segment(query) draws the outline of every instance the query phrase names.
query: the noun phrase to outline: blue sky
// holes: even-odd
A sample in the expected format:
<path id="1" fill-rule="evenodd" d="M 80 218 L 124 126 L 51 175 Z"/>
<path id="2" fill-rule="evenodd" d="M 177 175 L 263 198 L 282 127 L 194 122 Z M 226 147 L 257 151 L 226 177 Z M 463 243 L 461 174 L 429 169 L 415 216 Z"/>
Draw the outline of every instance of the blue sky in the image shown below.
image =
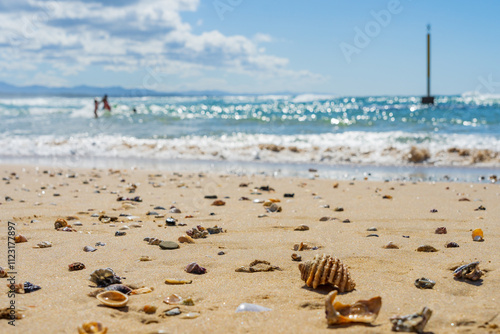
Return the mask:
<path id="1" fill-rule="evenodd" d="M 239 93 L 310 92 L 340 95 L 420 95 L 425 93 L 425 36 L 427 23 L 432 23 L 432 91 L 436 94 L 458 94 L 470 91 L 489 93 L 500 89 L 500 21 L 496 17 L 500 11 L 500 1 L 364 0 L 351 1 L 321 0 L 130 0 L 86 1 L 0 0 L 0 81 L 21 85 L 73 86 L 83 84 L 97 86 L 119 85 L 129 88 L 145 88 L 163 91 L 179 91 L 216 89 Z"/>

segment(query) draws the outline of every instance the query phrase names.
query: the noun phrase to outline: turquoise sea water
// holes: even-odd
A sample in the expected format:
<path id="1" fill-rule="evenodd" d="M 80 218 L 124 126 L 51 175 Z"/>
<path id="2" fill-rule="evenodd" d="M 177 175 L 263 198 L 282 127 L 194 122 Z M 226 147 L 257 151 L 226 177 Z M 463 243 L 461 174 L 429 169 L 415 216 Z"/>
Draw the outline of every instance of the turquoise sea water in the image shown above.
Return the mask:
<path id="1" fill-rule="evenodd" d="M 449 96 L 437 97 L 435 106 L 423 106 L 418 96 L 344 97 L 312 95 L 266 96 L 109 98 L 114 108 L 111 114 L 93 119 L 93 100 L 89 98 L 36 97 L 32 98 L 0 98 L 0 158 L 29 157 L 77 157 L 82 159 L 113 158 L 175 159 L 289 163 L 310 163 L 328 165 L 362 165 L 405 166 L 410 165 L 500 167 L 500 96 Z"/>

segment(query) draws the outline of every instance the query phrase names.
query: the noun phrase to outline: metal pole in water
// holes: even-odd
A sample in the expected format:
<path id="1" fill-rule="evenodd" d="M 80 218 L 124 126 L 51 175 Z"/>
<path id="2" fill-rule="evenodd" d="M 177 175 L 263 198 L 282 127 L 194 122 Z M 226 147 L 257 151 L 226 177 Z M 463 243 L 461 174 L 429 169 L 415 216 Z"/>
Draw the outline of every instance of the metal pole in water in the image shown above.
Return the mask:
<path id="1" fill-rule="evenodd" d="M 430 95 L 430 25 L 427 25 L 427 96 L 423 97 L 422 98 L 422 103 L 425 104 L 434 104 L 434 99 L 435 98 Z"/>

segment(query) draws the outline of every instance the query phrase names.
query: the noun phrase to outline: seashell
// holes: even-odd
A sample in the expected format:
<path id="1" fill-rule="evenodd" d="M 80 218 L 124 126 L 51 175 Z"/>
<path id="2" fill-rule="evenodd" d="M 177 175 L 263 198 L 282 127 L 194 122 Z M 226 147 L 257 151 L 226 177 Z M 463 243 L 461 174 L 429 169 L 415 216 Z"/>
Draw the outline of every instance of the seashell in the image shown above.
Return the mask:
<path id="1" fill-rule="evenodd" d="M 312 261 L 308 261 L 299 264 L 299 269 L 301 273 L 301 277 L 306 283 L 306 285 L 315 289 L 320 285 L 328 284 L 334 286 L 341 292 L 348 292 L 354 290 L 355 284 L 351 278 L 348 269 L 338 258 L 323 254 L 323 255 L 317 254 Z"/>
<path id="2" fill-rule="evenodd" d="M 15 243 L 21 243 L 26 242 L 28 241 L 26 237 L 20 234 L 19 234 L 14 237 Z"/>
<path id="3" fill-rule="evenodd" d="M 432 213 L 436 213 L 439 211 L 436 209 L 431 209 L 430 212 Z"/>
<path id="4" fill-rule="evenodd" d="M 482 205 L 481 205 L 477 208 L 473 210 L 475 211 L 484 211 L 487 209 Z"/>
<path id="5" fill-rule="evenodd" d="M 305 231 L 309 230 L 309 227 L 306 225 L 302 225 L 304 224 L 300 225 L 293 230 L 298 231 Z"/>
<path id="6" fill-rule="evenodd" d="M 219 255 L 224 255 L 227 254 L 223 251 L 220 251 L 216 254 Z"/>
<path id="7" fill-rule="evenodd" d="M 182 305 L 189 306 L 194 306 L 195 304 L 193 300 L 191 299 L 193 298 L 186 298 L 188 299 L 184 299 L 182 302 Z"/>
<path id="8" fill-rule="evenodd" d="M 312 246 L 307 244 L 303 242 L 299 243 L 301 244 L 295 244 L 293 248 L 294 252 L 295 251 L 313 250 L 321 248 L 321 246 Z"/>
<path id="9" fill-rule="evenodd" d="M 264 272 L 277 270 L 281 270 L 278 266 L 274 266 L 269 263 L 271 262 L 260 260 L 253 260 L 255 261 L 251 262 L 249 266 L 243 266 L 234 270 L 237 272 L 247 272 L 251 273 L 256 272 Z"/>
<path id="10" fill-rule="evenodd" d="M 209 232 L 204 230 L 202 231 L 201 231 L 197 228 L 193 228 L 191 229 L 186 231 L 186 234 L 194 239 L 205 238 L 208 236 Z"/>
<path id="11" fill-rule="evenodd" d="M 325 217 L 322 217 L 318 220 L 321 221 L 330 221 L 338 219 L 333 217 L 323 216 Z"/>
<path id="12" fill-rule="evenodd" d="M 164 303 L 171 305 L 176 305 L 180 304 L 183 300 L 184 299 L 180 296 L 176 294 L 172 294 L 164 299 Z"/>
<path id="13" fill-rule="evenodd" d="M 421 312 L 409 315 L 403 316 L 399 316 L 391 317 L 390 320 L 393 325 L 392 330 L 398 332 L 415 332 L 419 333 L 423 332 L 424 328 L 429 320 L 432 314 L 432 310 L 426 307 L 424 307 Z"/>
<path id="14" fill-rule="evenodd" d="M 301 256 L 296 254 L 297 253 L 293 253 L 291 256 L 292 260 L 295 261 L 300 261 L 302 260 Z"/>
<path id="15" fill-rule="evenodd" d="M 472 233 L 472 237 L 473 241 L 480 241 L 478 242 L 484 241 L 484 237 L 483 232 L 481 229 L 474 229 Z"/>
<path id="16" fill-rule="evenodd" d="M 379 235 L 377 234 L 369 234 L 365 237 L 379 237 Z"/>
<path id="17" fill-rule="evenodd" d="M 276 205 L 278 204 L 272 203 L 270 206 L 266 207 L 266 211 L 270 213 L 279 212 L 283 211 L 282 210 L 281 206 Z"/>
<path id="18" fill-rule="evenodd" d="M 325 300 L 326 319 L 329 326 L 334 325 L 350 323 L 372 323 L 376 320 L 382 305 L 382 301 L 380 296 L 375 297 L 368 300 L 360 300 L 351 305 L 349 304 L 343 304 L 339 302 L 333 302 L 339 292 L 335 290 L 328 294 Z"/>
<path id="19" fill-rule="evenodd" d="M 334 208 L 334 211 L 339 212 L 343 212 L 344 210 L 344 208 L 342 207 L 338 207 Z"/>
<path id="20" fill-rule="evenodd" d="M 225 232 L 223 228 L 219 227 L 216 224 L 214 227 L 210 227 L 206 229 L 209 234 L 216 234 L 223 233 Z"/>
<path id="21" fill-rule="evenodd" d="M 459 201 L 470 201 L 470 199 L 463 197 L 464 198 L 460 198 Z"/>
<path id="22" fill-rule="evenodd" d="M 33 284 L 29 282 L 23 282 L 25 283 L 11 284 L 7 284 L 7 288 L 8 286 L 12 291 L 12 287 L 15 293 L 25 294 L 26 293 L 30 293 L 41 289 L 41 287 Z"/>
<path id="23" fill-rule="evenodd" d="M 375 227 L 371 227 L 366 230 L 367 231 L 377 231 L 379 230 Z"/>
<path id="24" fill-rule="evenodd" d="M 151 261 L 154 260 L 150 257 L 148 256 L 141 256 L 139 260 L 140 261 L 144 261 L 142 262 L 147 261 Z"/>
<path id="25" fill-rule="evenodd" d="M 71 226 L 68 225 L 68 226 L 57 229 L 57 231 L 70 232 L 77 232 L 75 228 L 74 230 Z"/>
<path id="26" fill-rule="evenodd" d="M 417 248 L 417 251 L 422 252 L 437 252 L 438 250 L 432 246 L 428 245 L 422 245 Z"/>
<path id="27" fill-rule="evenodd" d="M 192 280 L 188 280 L 172 279 L 166 279 L 165 282 L 167 284 L 175 285 L 190 284 L 192 283 Z"/>
<path id="28" fill-rule="evenodd" d="M 124 231 L 116 231 L 115 234 L 115 236 L 125 236 L 126 234 L 126 232 Z"/>
<path id="29" fill-rule="evenodd" d="M 47 248 L 52 247 L 52 243 L 48 241 L 43 241 L 40 243 L 38 243 L 36 247 L 33 248 Z"/>
<path id="30" fill-rule="evenodd" d="M 200 274 L 205 274 L 207 270 L 196 263 L 194 261 L 186 266 L 185 271 L 189 273 L 197 274 L 202 275 Z"/>
<path id="31" fill-rule="evenodd" d="M 165 312 L 165 315 L 168 316 L 176 316 L 180 314 L 181 314 L 181 313 L 180 309 L 176 307 L 177 308 L 174 308 Z"/>
<path id="32" fill-rule="evenodd" d="M 392 241 L 390 242 L 384 246 L 383 247 L 383 248 L 388 249 L 399 249 L 399 246 L 394 243 Z"/>
<path id="33" fill-rule="evenodd" d="M 262 312 L 271 311 L 271 309 L 259 305 L 247 303 L 241 303 L 237 308 L 235 312 L 237 313 L 244 312 Z"/>
<path id="34" fill-rule="evenodd" d="M 151 292 L 155 289 L 154 288 L 144 287 L 141 288 L 132 290 L 131 293 L 131 295 L 146 294 Z"/>
<path id="35" fill-rule="evenodd" d="M 181 243 L 195 243 L 194 239 L 189 236 L 185 235 L 184 235 L 180 237 L 179 236 L 178 241 Z"/>
<path id="36" fill-rule="evenodd" d="M 426 278 L 422 277 L 423 278 L 416 279 L 414 283 L 417 288 L 424 289 L 432 289 L 436 283 L 436 282 Z"/>
<path id="37" fill-rule="evenodd" d="M 97 247 L 101 246 L 105 246 L 107 244 L 102 242 L 98 242 L 94 245 Z"/>
<path id="38" fill-rule="evenodd" d="M 455 248 L 460 246 L 455 242 L 447 242 L 445 245 L 446 248 Z"/>
<path id="39" fill-rule="evenodd" d="M 122 284 L 111 284 L 105 288 L 105 291 L 117 291 L 122 293 L 126 295 L 131 294 L 131 293 L 133 290 L 127 286 Z"/>
<path id="40" fill-rule="evenodd" d="M 436 227 L 435 234 L 447 234 L 447 230 L 446 227 L 438 227 L 437 229 Z"/>
<path id="41" fill-rule="evenodd" d="M 190 312 L 180 317 L 183 319 L 194 319 L 200 316 L 201 314 L 197 312 Z"/>
<path id="42" fill-rule="evenodd" d="M 293 198 L 294 197 L 294 193 L 285 193 L 284 196 L 286 198 Z"/>
<path id="43" fill-rule="evenodd" d="M 79 262 L 76 262 L 68 265 L 69 269 L 69 271 L 76 271 L 85 269 L 85 265 L 83 263 Z"/>
<path id="44" fill-rule="evenodd" d="M 86 246 L 82 249 L 86 252 L 93 252 L 97 250 L 97 249 L 90 246 Z"/>
<path id="45" fill-rule="evenodd" d="M 394 198 L 390 195 L 385 195 L 381 198 L 386 199 L 392 199 Z"/>
<path id="46" fill-rule="evenodd" d="M 172 206 L 169 211 L 171 213 L 181 213 L 181 210 L 177 208 L 174 206 Z"/>
<path id="47" fill-rule="evenodd" d="M 167 218 L 166 221 L 166 225 L 169 226 L 176 226 L 176 224 L 177 220 L 175 218 L 169 217 L 171 218 Z"/>
<path id="48" fill-rule="evenodd" d="M 154 314 L 156 312 L 157 308 L 158 307 L 150 305 L 146 305 L 141 309 L 147 314 Z"/>
<path id="49" fill-rule="evenodd" d="M 479 261 L 477 261 L 469 264 L 463 265 L 454 270 L 453 274 L 457 278 L 462 278 L 474 281 L 479 280 L 483 274 L 483 273 L 479 268 Z"/>
<path id="50" fill-rule="evenodd" d="M 112 284 L 121 284 L 121 280 L 114 272 L 111 268 L 106 268 L 104 269 L 98 269 L 91 273 L 89 280 L 97 284 L 98 287 L 104 287 L 108 286 Z"/>
<path id="51" fill-rule="evenodd" d="M 118 291 L 105 291 L 100 293 L 95 297 L 101 302 L 101 303 L 107 306 L 117 308 L 123 307 L 127 304 L 129 299 L 128 296 Z"/>
<path id="52" fill-rule="evenodd" d="M 78 328 L 78 333 L 81 334 L 106 334 L 108 329 L 98 322 L 87 322 L 80 326 Z"/>
<path id="53" fill-rule="evenodd" d="M 64 227 L 68 226 L 68 224 L 66 220 L 64 219 L 60 218 L 56 220 L 54 224 L 55 229 L 63 228 Z"/>
<path id="54" fill-rule="evenodd" d="M 269 201 L 273 203 L 279 203 L 282 201 L 280 199 L 274 198 L 270 198 Z"/>
<path id="55" fill-rule="evenodd" d="M 8 275 L 5 269 L 1 267 L 0 268 L 0 278 L 7 277 Z"/>
<path id="56" fill-rule="evenodd" d="M 25 309 L 23 308 L 16 307 L 15 310 L 14 314 L 11 314 L 12 308 L 7 307 L 5 308 L 0 309 L 0 319 L 5 319 L 12 320 L 16 319 L 19 320 L 25 317 Z"/>
<path id="57" fill-rule="evenodd" d="M 210 205 L 215 206 L 223 206 L 227 203 L 224 201 L 220 200 L 216 200 Z"/>
<path id="58" fill-rule="evenodd" d="M 148 244 L 151 245 L 158 245 L 164 240 L 162 240 L 155 238 L 150 238 Z"/>

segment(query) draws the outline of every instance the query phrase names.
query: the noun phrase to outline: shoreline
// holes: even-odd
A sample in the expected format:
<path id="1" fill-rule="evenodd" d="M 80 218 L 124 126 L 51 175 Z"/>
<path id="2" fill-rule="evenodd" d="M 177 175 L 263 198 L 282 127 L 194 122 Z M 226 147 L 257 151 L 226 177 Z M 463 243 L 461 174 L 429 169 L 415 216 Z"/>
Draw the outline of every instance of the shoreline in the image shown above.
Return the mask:
<path id="1" fill-rule="evenodd" d="M 335 180 L 357 180 L 366 179 L 374 181 L 406 181 L 417 182 L 421 181 L 448 182 L 465 182 L 491 184 L 498 178 L 499 182 L 498 168 L 493 167 L 449 166 L 436 166 L 420 164 L 395 166 L 354 164 L 332 165 L 317 163 L 283 163 L 256 161 L 223 161 L 180 159 L 152 159 L 136 158 L 70 157 L 66 158 L 54 157 L 0 157 L 0 166 L 30 166 L 76 168 L 105 168 L 126 169 L 155 170 L 169 172 L 183 171 L 239 175 L 266 175 L 283 178 L 288 177 L 313 178 Z"/>
<path id="2" fill-rule="evenodd" d="M 306 331 L 329 333 L 324 314 L 324 299 L 331 288 L 309 289 L 300 278 L 298 263 L 291 259 L 294 244 L 304 242 L 322 248 L 298 252 L 303 261 L 310 260 L 317 254 L 329 254 L 340 258 L 349 268 L 357 289 L 337 296 L 337 300 L 346 304 L 381 295 L 383 307 L 373 327 L 354 325 L 340 329 L 347 333 L 390 333 L 390 316 L 417 313 L 425 306 L 433 310 L 433 314 L 425 330 L 438 333 L 453 333 L 469 330 L 475 333 L 497 333 L 500 318 L 484 324 L 498 313 L 500 254 L 499 198 L 500 185 L 496 184 L 346 180 L 337 181 L 267 175 L 222 174 L 182 171 L 173 172 L 130 169 L 89 169 L 60 167 L 10 166 L 1 165 L 0 214 L 1 240 L 5 247 L 0 253 L 0 266 L 6 267 L 7 221 L 16 223 L 16 232 L 27 236 L 28 242 L 16 244 L 17 283 L 27 281 L 42 287 L 38 292 L 15 295 L 16 306 L 26 309 L 26 318 L 16 321 L 16 328 L 24 333 L 37 333 L 40 325 L 50 332 L 72 333 L 86 321 L 99 321 L 109 328 L 108 333 L 170 333 L 255 332 L 302 333 Z M 111 267 L 124 283 L 155 288 L 150 293 L 131 296 L 127 307 L 115 309 L 105 307 L 87 294 L 95 290 L 88 277 L 95 269 Z M 226 231 L 171 250 L 163 250 L 144 241 L 145 236 L 174 241 L 198 224 L 206 228 L 216 225 Z M 478 261 L 485 274 L 478 283 L 453 279 L 451 266 Z M 180 306 L 181 316 L 162 318 L 160 314 L 176 305 L 166 305 L 162 300 L 174 293 L 194 300 L 195 306 Z M 274 272 L 242 273 L 234 270 L 257 259 L 268 261 L 282 269 Z M 61 232 L 54 229 L 55 219 L 75 216 L 76 220 L 69 221 L 78 232 Z M 283 212 L 267 214 L 264 207 L 253 199 L 278 199 Z M 240 303 L 259 304 L 273 311 L 234 313 Z M 432 290 L 418 290 L 413 283 L 419 277 L 426 277 L 438 282 Z M 208 269 L 205 275 L 188 274 L 183 270 L 189 262 L 195 262 Z M 485 242 L 472 242 L 471 229 L 482 228 Z M 166 278 L 189 279 L 194 283 L 185 285 L 166 285 Z M 439 249 L 433 253 L 416 252 L 416 247 L 427 243 Z M 118 222 L 104 223 L 91 214 L 117 216 Z M 68 263 L 84 262 L 86 270 L 68 272 Z M 117 196 L 141 197 L 143 202 L 119 202 Z M 214 195 L 227 203 L 223 206 L 213 206 L 207 195 Z M 166 226 L 165 219 L 171 216 L 187 226 Z M 146 304 L 158 307 L 156 314 L 148 315 L 141 310 Z M 32 247 L 43 241 L 50 241 L 54 246 L 42 249 Z M 449 232 L 444 235 L 435 234 L 434 229 L 446 226 Z M 189 312 L 200 313 L 197 319 L 181 319 Z M 447 241 L 458 242 L 460 248 L 444 248 Z M 390 240 L 401 249 L 383 249 Z M 180 209 L 182 213 L 168 213 L 171 204 Z M 96 247 L 96 252 L 83 252 L 83 246 Z M 311 228 L 306 231 L 293 230 L 303 224 Z M 275 191 L 254 190 L 262 186 L 272 187 Z M 157 211 L 163 218 L 146 215 L 150 211 Z M 153 261 L 139 262 L 140 256 L 149 256 Z M 115 236 L 116 231 L 126 231 L 126 236 Z M 337 218 L 329 221 L 320 221 L 323 216 Z M 293 198 L 284 197 L 284 193 L 295 193 Z M 475 211 L 480 206 L 484 206 L 486 211 Z M 380 237 L 366 237 L 375 232 Z M 376 232 L 366 230 L 376 226 Z M 105 246 L 94 246 L 101 241 Z"/>

